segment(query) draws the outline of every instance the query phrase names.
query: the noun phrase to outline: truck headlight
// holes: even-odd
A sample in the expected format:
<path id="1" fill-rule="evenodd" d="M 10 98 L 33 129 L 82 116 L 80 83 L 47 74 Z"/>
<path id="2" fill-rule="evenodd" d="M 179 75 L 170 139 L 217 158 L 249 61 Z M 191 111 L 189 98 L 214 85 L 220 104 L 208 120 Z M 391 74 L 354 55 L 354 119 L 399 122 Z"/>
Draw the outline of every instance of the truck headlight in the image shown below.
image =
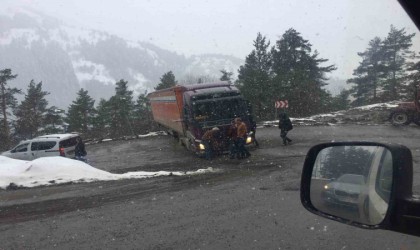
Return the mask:
<path id="1" fill-rule="evenodd" d="M 252 143 L 252 137 L 250 136 L 248 136 L 246 140 L 246 144 L 248 144 Z"/>
<path id="2" fill-rule="evenodd" d="M 199 145 L 199 149 L 201 150 L 205 150 L 205 146 L 201 143 Z"/>

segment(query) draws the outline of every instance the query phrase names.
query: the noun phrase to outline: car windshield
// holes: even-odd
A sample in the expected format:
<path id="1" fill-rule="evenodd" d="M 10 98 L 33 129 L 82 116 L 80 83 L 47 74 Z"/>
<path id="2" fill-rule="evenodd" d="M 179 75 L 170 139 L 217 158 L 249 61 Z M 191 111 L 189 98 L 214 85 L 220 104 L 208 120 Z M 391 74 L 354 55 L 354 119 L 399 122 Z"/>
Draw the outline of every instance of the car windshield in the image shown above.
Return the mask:
<path id="1" fill-rule="evenodd" d="M 2 0 L 0 13 L 0 249 L 352 249 L 420 249 L 420 237 L 404 236 L 382 230 L 372 231 L 343 225 L 308 212 L 300 202 L 302 169 L 307 152 L 316 144 L 349 141 L 368 141 L 408 146 L 413 156 L 413 195 L 420 195 L 420 147 L 418 141 L 420 134 L 420 31 L 397 0 L 301 0 L 260 1 L 254 0 L 118 0 Z M 398 160 L 392 155 L 386 156 L 383 170 L 379 153 L 365 152 L 358 147 L 349 147 L 345 150 L 331 149 L 316 160 L 318 168 L 313 177 L 321 208 L 329 206 L 330 212 L 343 208 L 347 218 L 360 218 L 376 212 L 375 222 L 384 219 L 388 206 L 393 209 L 393 178 L 398 174 L 390 170 Z M 367 210 L 368 203 L 381 200 L 384 204 Z M 371 201 L 363 198 L 374 192 L 379 193 Z M 370 180 L 373 171 L 377 171 L 378 179 Z"/>
<path id="2" fill-rule="evenodd" d="M 246 114 L 246 107 L 242 99 L 238 98 L 228 98 L 230 99 L 221 98 L 223 99 L 204 101 L 198 101 L 193 103 L 194 107 L 193 106 L 194 117 L 198 120 L 213 121 L 218 120 L 227 119 L 231 120 L 233 118 L 242 116 Z"/>

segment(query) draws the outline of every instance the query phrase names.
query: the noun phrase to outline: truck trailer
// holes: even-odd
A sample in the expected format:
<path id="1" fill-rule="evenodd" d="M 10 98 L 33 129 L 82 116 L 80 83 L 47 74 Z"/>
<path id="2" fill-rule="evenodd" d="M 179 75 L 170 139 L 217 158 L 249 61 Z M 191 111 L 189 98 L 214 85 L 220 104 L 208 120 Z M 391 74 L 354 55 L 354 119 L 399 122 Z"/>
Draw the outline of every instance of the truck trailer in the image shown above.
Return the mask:
<path id="1" fill-rule="evenodd" d="M 179 85 L 169 88 L 153 92 L 148 95 L 154 120 L 163 127 L 183 145 L 188 149 L 199 155 L 203 155 L 205 147 L 201 140 L 202 136 L 208 130 L 218 126 L 220 133 L 217 143 L 218 147 L 217 151 L 227 151 L 229 144 L 228 132 L 233 120 L 240 117 L 247 126 L 248 134 L 246 141 L 247 145 L 253 144 L 255 131 L 255 123 L 253 119 L 249 102 L 243 98 L 238 88 L 226 82 L 216 82 L 181 86 Z"/>

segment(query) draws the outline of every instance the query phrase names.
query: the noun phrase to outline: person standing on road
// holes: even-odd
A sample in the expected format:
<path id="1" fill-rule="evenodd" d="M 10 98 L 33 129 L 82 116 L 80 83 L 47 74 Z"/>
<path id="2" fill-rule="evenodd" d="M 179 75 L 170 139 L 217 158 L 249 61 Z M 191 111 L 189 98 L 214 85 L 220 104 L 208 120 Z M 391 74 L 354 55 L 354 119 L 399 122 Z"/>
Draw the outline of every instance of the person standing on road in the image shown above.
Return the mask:
<path id="1" fill-rule="evenodd" d="M 86 157 L 87 153 L 85 149 L 85 146 L 80 137 L 78 137 L 76 138 L 75 155 L 75 159 L 78 160 L 85 162 L 87 162 Z"/>
<path id="2" fill-rule="evenodd" d="M 202 141 L 205 147 L 205 157 L 207 160 L 211 160 L 213 157 L 214 151 L 213 147 L 215 142 L 218 137 L 219 133 L 219 129 L 218 127 L 214 127 L 214 128 L 207 130 L 202 137 Z"/>
<path id="3" fill-rule="evenodd" d="M 257 148 L 259 148 L 259 144 L 256 138 L 256 129 L 257 125 L 255 121 L 253 120 L 251 120 L 251 129 L 250 129 L 252 133 L 253 142 Z"/>
<path id="4" fill-rule="evenodd" d="M 245 147 L 246 140 L 247 134 L 247 128 L 245 123 L 243 122 L 242 122 L 241 118 L 235 118 L 235 122 L 237 129 L 237 142 L 238 154 L 238 158 L 243 158 L 248 157 L 251 155 L 247 149 Z"/>
<path id="5" fill-rule="evenodd" d="M 283 140 L 283 145 L 286 145 L 291 143 L 292 141 L 291 139 L 287 137 L 287 133 L 294 128 L 291 121 L 289 117 L 284 110 L 279 114 L 279 128 L 281 131 L 280 136 Z"/>

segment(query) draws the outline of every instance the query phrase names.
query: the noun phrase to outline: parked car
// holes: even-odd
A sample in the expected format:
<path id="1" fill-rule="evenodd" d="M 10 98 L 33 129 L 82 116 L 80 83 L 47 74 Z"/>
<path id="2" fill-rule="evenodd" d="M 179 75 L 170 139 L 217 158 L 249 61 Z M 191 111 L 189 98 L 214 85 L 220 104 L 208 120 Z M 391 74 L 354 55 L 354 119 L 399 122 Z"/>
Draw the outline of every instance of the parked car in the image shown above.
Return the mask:
<path id="1" fill-rule="evenodd" d="M 42 157 L 55 156 L 74 157 L 74 153 L 76 142 L 76 138 L 81 137 L 77 134 L 51 134 L 37 137 L 33 139 L 20 142 L 17 146 L 10 150 L 3 153 L 0 155 L 16 159 L 25 160 L 31 160 L 36 159 Z"/>
<path id="2" fill-rule="evenodd" d="M 322 197 L 324 201 L 328 204 L 332 204 L 348 206 L 358 208 L 358 201 L 362 188 L 365 184 L 365 177 L 361 175 L 351 174 L 344 174 L 335 180 L 325 185 L 322 193 Z"/>

